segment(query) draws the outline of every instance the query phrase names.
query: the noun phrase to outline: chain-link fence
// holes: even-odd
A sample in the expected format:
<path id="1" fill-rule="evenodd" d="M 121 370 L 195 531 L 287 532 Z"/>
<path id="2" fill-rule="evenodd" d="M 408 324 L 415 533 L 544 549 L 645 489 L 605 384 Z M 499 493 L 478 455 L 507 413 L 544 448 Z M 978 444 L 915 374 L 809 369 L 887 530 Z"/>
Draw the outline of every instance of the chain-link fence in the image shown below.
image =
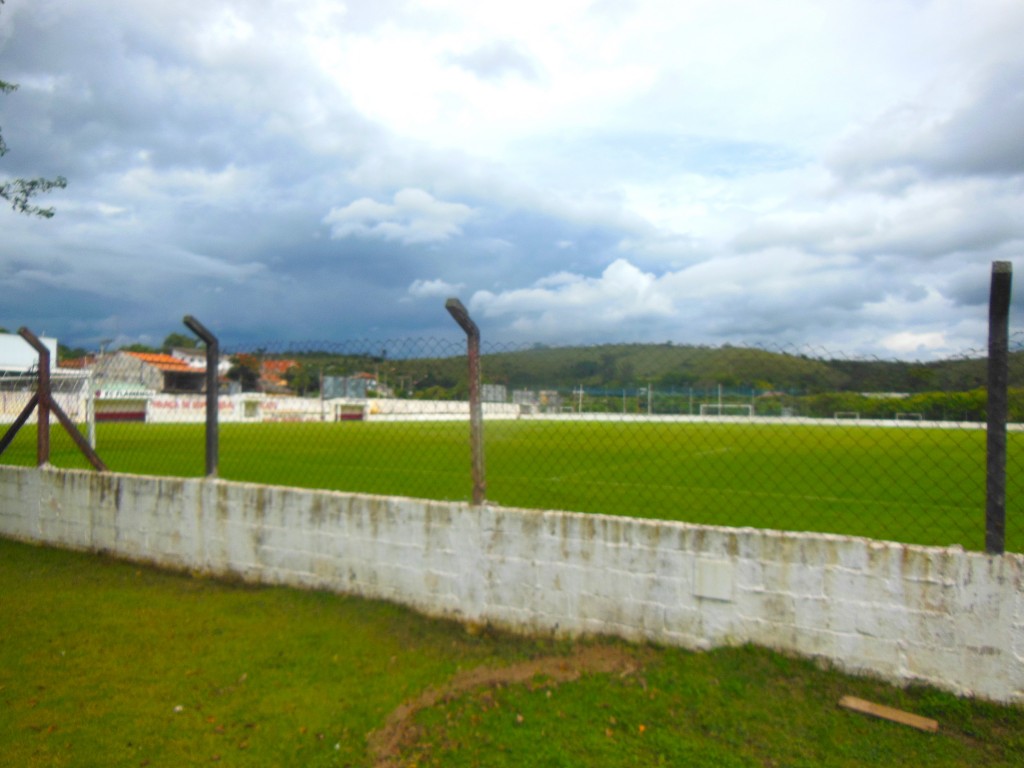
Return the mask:
<path id="1" fill-rule="evenodd" d="M 612 344 L 592 346 L 485 345 L 481 356 L 486 498 L 496 504 L 669 519 L 712 524 L 816 531 L 982 549 L 985 542 L 987 361 L 984 351 L 929 362 L 853 359 L 821 350 L 668 344 Z M 219 476 L 228 479 L 359 492 L 469 501 L 473 485 L 470 448 L 466 339 L 417 339 L 264 346 L 222 352 L 219 374 Z M 204 473 L 205 357 L 202 347 L 153 353 L 118 351 L 82 362 L 77 370 L 54 369 L 54 394 L 112 471 L 199 477 Z M 1024 346 L 1016 337 L 1010 349 L 1006 547 L 1024 552 L 1024 432 Z M 35 387 L 33 372 L 0 374 L 0 416 L 10 424 L 28 401 Z M 0 457 L 3 463 L 35 464 L 34 426 L 30 421 Z M 59 467 L 88 467 L 71 440 L 54 429 L 50 462 Z"/>

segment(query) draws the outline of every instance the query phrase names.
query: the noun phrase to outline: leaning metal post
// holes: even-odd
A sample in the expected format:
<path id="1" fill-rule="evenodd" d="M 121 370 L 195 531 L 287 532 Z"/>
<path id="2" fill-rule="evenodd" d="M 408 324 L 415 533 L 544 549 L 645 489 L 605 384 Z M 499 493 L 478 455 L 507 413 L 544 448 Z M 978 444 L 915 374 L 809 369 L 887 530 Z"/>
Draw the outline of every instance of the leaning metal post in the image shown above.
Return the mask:
<path id="1" fill-rule="evenodd" d="M 985 537 L 986 551 L 990 554 L 1003 554 L 1005 545 L 1006 480 L 1008 396 L 1008 330 L 1012 275 L 1012 262 L 998 261 L 992 264 L 989 316 L 986 499 L 986 530 Z"/>
<path id="2" fill-rule="evenodd" d="M 469 379 L 470 434 L 472 457 L 473 484 L 472 501 L 474 505 L 484 504 L 486 489 L 483 431 L 483 423 L 480 387 L 481 374 L 480 363 L 480 332 L 463 305 L 457 298 L 450 298 L 446 301 L 445 308 L 467 335 L 468 374 Z"/>
<path id="3" fill-rule="evenodd" d="M 18 332 L 39 354 L 38 370 L 39 374 L 37 392 L 0 443 L 0 454 L 8 446 L 14 435 L 27 420 L 33 407 L 38 407 L 37 426 L 37 463 L 39 467 L 49 463 L 50 448 L 49 417 L 52 412 L 91 464 L 99 471 L 107 471 L 106 466 L 56 401 L 52 399 L 50 375 L 50 351 L 29 329 L 22 327 Z"/>
<path id="4" fill-rule="evenodd" d="M 183 319 L 184 324 L 206 344 L 206 447 L 205 468 L 207 477 L 216 477 L 218 473 L 219 449 L 219 386 L 218 378 L 219 356 L 219 341 L 203 324 L 191 315 L 186 315 Z"/>
<path id="5" fill-rule="evenodd" d="M 51 403 L 50 380 L 50 350 L 28 329 L 22 326 L 18 333 L 38 352 L 37 423 L 37 467 L 49 463 L 50 453 L 50 421 Z"/>
<path id="6" fill-rule="evenodd" d="M 29 401 L 12 424 L 8 428 L 2 438 L 0 438 L 0 454 L 2 454 L 9 446 L 21 428 L 28 420 L 32 412 L 37 406 L 39 397 L 37 393 L 32 395 Z"/>

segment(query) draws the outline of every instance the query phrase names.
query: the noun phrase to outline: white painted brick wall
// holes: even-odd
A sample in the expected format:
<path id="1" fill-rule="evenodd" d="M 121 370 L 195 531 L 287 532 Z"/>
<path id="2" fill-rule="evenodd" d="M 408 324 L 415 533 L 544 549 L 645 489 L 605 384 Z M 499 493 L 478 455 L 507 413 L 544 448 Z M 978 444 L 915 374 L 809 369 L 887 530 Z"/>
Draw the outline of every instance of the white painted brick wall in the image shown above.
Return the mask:
<path id="1" fill-rule="evenodd" d="M 517 631 L 614 635 L 693 649 L 749 642 L 830 661 L 847 670 L 878 675 L 895 682 L 922 681 L 953 691 L 1008 702 L 1024 702 L 1024 555 L 997 556 L 825 535 L 708 527 L 656 521 L 299 490 L 227 482 L 1 467 L 0 472 L 0 536 L 103 552 L 168 566 L 239 575 L 251 581 L 323 588 L 400 602 L 432 615 L 497 624 Z"/>

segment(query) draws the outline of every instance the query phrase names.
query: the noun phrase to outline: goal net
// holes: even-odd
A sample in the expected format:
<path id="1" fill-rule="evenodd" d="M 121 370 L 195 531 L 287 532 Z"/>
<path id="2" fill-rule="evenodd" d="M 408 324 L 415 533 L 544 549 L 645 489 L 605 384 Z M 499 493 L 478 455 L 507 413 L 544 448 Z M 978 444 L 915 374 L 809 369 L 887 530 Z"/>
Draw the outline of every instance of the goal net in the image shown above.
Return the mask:
<path id="1" fill-rule="evenodd" d="M 915 421 L 919 422 L 923 420 L 923 414 L 916 412 L 910 412 L 906 413 L 895 413 L 895 421 Z"/>
<path id="2" fill-rule="evenodd" d="M 750 404 L 708 403 L 701 403 L 699 412 L 701 416 L 724 416 L 728 415 L 737 416 L 750 417 L 754 416 L 754 406 Z"/>
<path id="3" fill-rule="evenodd" d="M 85 371 L 62 369 L 53 369 L 50 373 L 50 389 L 52 398 L 73 423 L 92 426 L 94 420 L 91 375 Z M 37 392 L 39 379 L 38 372 L 35 368 L 20 371 L 0 370 L 0 423 L 13 423 L 26 407 Z M 34 413 L 29 421 L 35 422 L 36 414 Z"/>
<path id="4" fill-rule="evenodd" d="M 834 419 L 839 420 L 847 420 L 860 421 L 860 413 L 855 411 L 838 411 L 834 413 Z"/>

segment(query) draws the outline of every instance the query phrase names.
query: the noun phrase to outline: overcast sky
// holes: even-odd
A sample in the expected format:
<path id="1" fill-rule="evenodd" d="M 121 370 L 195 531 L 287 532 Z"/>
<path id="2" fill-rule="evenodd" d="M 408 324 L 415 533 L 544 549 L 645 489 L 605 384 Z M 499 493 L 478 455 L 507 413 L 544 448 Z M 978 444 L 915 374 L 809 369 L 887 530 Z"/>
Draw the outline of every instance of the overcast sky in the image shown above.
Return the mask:
<path id="1" fill-rule="evenodd" d="M 797 0 L 750 2 L 723 0 L 350 0 L 205 0 L 201 3 L 154 0 L 8 0 L 0 9 L 0 77 L 21 87 L 0 100 L 0 128 L 11 151 L 0 162 L 0 177 L 67 176 L 68 188 L 39 200 L 58 209 L 51 221 L 0 210 L 0 325 L 58 337 L 65 344 L 97 347 L 101 339 L 157 344 L 193 313 L 230 345 L 458 334 L 443 305 L 447 296 L 461 297 L 487 339 L 556 343 L 632 341 L 809 345 L 840 353 L 924 358 L 985 347 L 991 261 L 1024 262 L 1024 7 L 1020 0 Z M 1024 276 L 1018 274 L 1013 327 L 1024 309 Z"/>

